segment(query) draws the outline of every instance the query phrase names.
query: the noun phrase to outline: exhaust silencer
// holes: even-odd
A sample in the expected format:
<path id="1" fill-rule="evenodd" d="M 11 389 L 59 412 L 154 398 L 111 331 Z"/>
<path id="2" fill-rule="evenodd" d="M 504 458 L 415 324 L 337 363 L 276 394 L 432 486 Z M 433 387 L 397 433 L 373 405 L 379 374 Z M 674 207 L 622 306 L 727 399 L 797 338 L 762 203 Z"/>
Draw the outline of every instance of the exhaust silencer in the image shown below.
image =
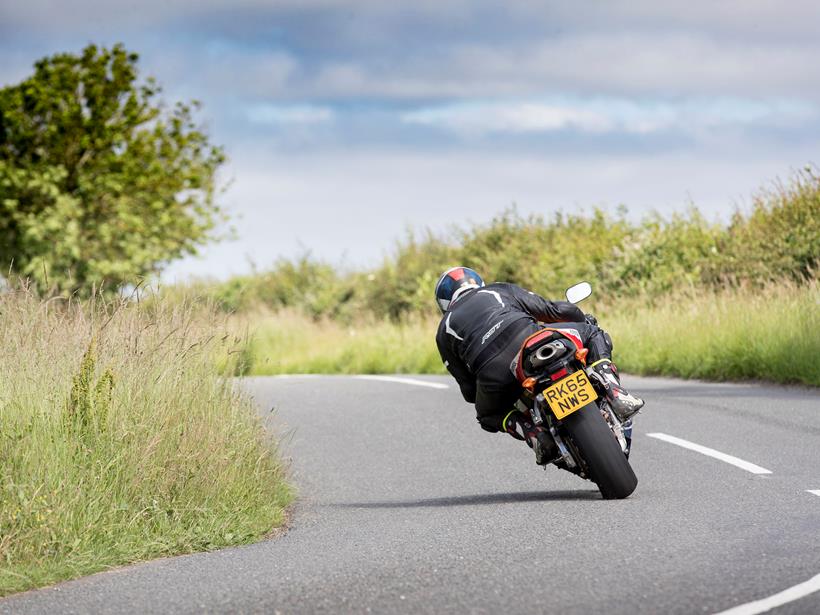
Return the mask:
<path id="1" fill-rule="evenodd" d="M 538 348 L 534 354 L 534 358 L 541 364 L 545 363 L 565 351 L 566 347 L 561 342 L 556 340 L 542 346 Z"/>

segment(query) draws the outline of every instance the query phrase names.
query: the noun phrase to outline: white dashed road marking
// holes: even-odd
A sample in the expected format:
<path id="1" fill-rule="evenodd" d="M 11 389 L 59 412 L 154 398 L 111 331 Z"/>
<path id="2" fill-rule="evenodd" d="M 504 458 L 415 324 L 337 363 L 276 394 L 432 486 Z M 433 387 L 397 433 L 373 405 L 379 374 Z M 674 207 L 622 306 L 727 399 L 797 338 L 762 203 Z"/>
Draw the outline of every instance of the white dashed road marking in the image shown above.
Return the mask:
<path id="1" fill-rule="evenodd" d="M 426 387 L 437 389 L 446 389 L 450 387 L 447 384 L 409 378 L 374 375 L 360 375 L 354 377 L 358 379 L 391 382 Z"/>
<path id="2" fill-rule="evenodd" d="M 771 471 L 755 464 L 713 449 L 686 440 L 662 433 L 648 433 L 647 436 L 661 440 L 696 452 L 714 458 L 742 469 L 748 472 L 759 475 L 771 474 Z"/>
<path id="3" fill-rule="evenodd" d="M 820 590 L 820 574 L 819 574 L 805 582 L 792 587 L 766 598 L 738 606 L 716 614 L 717 615 L 755 615 L 766 612 L 790 602 L 795 601 Z"/>
<path id="4" fill-rule="evenodd" d="M 820 490 L 807 490 L 807 492 L 815 495 L 820 496 Z"/>

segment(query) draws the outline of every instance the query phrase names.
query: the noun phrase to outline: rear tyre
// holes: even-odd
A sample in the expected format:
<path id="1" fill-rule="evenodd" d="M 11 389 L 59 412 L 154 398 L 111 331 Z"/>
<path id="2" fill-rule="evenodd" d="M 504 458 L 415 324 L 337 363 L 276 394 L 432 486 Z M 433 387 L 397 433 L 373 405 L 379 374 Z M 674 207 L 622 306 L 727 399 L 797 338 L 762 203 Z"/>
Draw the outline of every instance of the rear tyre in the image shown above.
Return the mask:
<path id="1" fill-rule="evenodd" d="M 604 499 L 622 499 L 628 497 L 637 487 L 637 478 L 612 431 L 601 414 L 596 403 L 592 402 L 563 420 L 564 425 L 579 453 L 586 463 L 591 479 L 597 484 Z"/>

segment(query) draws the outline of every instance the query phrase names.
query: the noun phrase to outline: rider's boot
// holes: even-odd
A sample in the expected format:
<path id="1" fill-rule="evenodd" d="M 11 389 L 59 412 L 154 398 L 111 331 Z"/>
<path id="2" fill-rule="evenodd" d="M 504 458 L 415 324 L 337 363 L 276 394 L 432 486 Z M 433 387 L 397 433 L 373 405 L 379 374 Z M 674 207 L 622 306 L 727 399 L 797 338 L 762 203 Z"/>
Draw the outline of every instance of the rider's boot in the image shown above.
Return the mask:
<path id="1" fill-rule="evenodd" d="M 645 401 L 631 394 L 622 387 L 617 373 L 617 369 L 610 359 L 603 359 L 592 364 L 593 375 L 603 387 L 606 393 L 606 397 L 615 414 L 621 422 L 626 421 L 636 414 L 644 405 Z"/>
<path id="2" fill-rule="evenodd" d="M 559 452 L 554 440 L 547 430 L 542 426 L 533 424 L 531 418 L 523 412 L 515 410 L 506 415 L 503 422 L 503 430 L 513 437 L 526 442 L 534 451 L 537 465 L 545 465 L 557 457 Z"/>

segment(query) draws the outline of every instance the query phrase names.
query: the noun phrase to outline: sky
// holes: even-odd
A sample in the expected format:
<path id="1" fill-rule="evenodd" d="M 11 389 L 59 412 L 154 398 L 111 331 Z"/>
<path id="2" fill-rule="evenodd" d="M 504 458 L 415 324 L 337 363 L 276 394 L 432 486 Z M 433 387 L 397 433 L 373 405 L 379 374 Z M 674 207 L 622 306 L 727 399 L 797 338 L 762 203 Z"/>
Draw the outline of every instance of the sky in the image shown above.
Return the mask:
<path id="1" fill-rule="evenodd" d="M 200 118 L 214 141 L 225 146 L 230 160 L 220 178 L 227 188 L 221 200 L 232 219 L 233 238 L 171 265 L 164 277 L 168 282 L 192 276 L 224 277 L 270 266 L 279 258 L 309 254 L 347 268 L 377 265 L 409 229 L 440 231 L 484 223 L 514 204 L 522 215 L 626 206 L 635 219 L 652 211 L 667 215 L 695 204 L 711 219 L 725 219 L 737 208 L 746 208 L 757 189 L 808 164 L 820 164 L 820 3 L 809 1 L 716 0 L 665 4 L 652 0 L 568 2 L 512 0 L 417 0 L 410 2 L 375 0 L 143 0 L 135 3 L 110 0 L 0 0 L 0 85 L 15 83 L 29 75 L 35 59 L 60 51 L 80 51 L 89 41 L 106 46 L 119 42 L 139 54 L 141 75 L 157 77 L 167 101 L 197 99 L 204 103 Z"/>

